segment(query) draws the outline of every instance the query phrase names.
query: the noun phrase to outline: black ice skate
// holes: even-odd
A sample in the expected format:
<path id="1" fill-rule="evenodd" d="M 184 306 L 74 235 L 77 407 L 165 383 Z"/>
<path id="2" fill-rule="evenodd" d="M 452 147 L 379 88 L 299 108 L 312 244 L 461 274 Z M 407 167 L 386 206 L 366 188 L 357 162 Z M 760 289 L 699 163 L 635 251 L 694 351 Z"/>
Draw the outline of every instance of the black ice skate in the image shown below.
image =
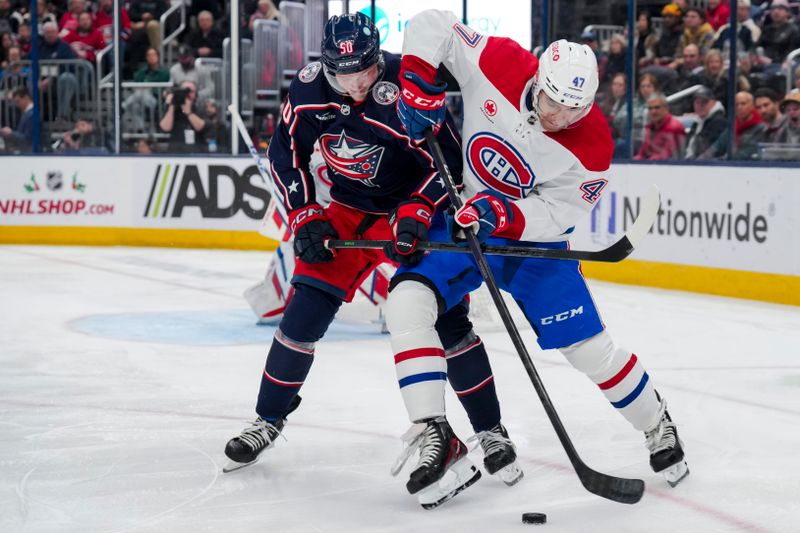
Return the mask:
<path id="1" fill-rule="evenodd" d="M 419 460 L 406 485 L 407 490 L 412 494 L 416 494 L 422 507 L 426 509 L 432 509 L 447 501 L 480 479 L 481 473 L 467 457 L 468 450 L 464 443 L 457 437 L 444 417 L 427 420 L 423 429 L 415 434 L 401 457 L 392 469 L 392 473 L 396 475 L 415 450 L 419 448 Z"/>
<path id="2" fill-rule="evenodd" d="M 273 424 L 259 417 L 249 427 L 245 429 L 237 436 L 228 441 L 225 450 L 225 454 L 230 460 L 223 468 L 223 472 L 227 473 L 250 465 L 256 462 L 263 451 L 272 447 L 286 423 L 286 417 L 298 407 L 302 399 L 298 394 L 291 402 L 286 415 Z"/>
<path id="3" fill-rule="evenodd" d="M 497 475 L 506 485 L 513 486 L 523 478 L 524 473 L 516 461 L 516 453 L 514 445 L 510 439 L 504 426 L 500 423 L 486 431 L 479 432 L 469 439 L 478 440 L 484 452 L 484 467 L 490 475 Z"/>
<path id="4" fill-rule="evenodd" d="M 672 421 L 666 408 L 666 402 L 656 392 L 656 396 L 660 402 L 658 423 L 652 428 L 645 431 L 646 445 L 650 452 L 650 465 L 655 472 L 663 474 L 670 486 L 674 487 L 684 479 L 690 473 L 684 458 L 683 444 L 679 438 L 676 426 Z"/>

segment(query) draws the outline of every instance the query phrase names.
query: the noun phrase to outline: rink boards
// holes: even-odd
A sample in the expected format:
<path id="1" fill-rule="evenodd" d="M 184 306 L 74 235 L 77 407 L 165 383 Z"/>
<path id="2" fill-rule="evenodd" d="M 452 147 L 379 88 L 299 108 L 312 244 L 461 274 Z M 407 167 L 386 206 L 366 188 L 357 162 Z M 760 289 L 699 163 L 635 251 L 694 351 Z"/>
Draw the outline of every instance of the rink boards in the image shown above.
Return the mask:
<path id="1" fill-rule="evenodd" d="M 638 213 L 638 205 L 651 183 L 661 190 L 661 211 L 650 233 L 630 259 L 617 264 L 583 263 L 583 270 L 588 276 L 609 281 L 693 291 L 800 305 L 800 214 L 795 203 L 800 196 L 800 168 L 661 165 L 614 165 L 608 184 L 592 213 L 577 229 L 570 243 L 573 248 L 593 249 L 607 245 L 619 239 Z"/>
<path id="2" fill-rule="evenodd" d="M 615 165 L 591 215 L 582 221 L 571 240 L 572 248 L 600 249 L 621 237 L 638 212 L 638 203 L 651 183 L 655 183 L 662 193 L 662 209 L 652 231 L 631 258 L 618 264 L 583 263 L 586 276 L 617 282 L 663 287 L 800 305 L 800 218 L 793 199 L 800 198 L 800 169 L 791 168 L 663 165 Z M 276 243 L 257 233 L 270 196 L 250 158 L 111 157 L 4 157 L 0 193 L 0 244 L 70 244 L 272 249 Z"/>

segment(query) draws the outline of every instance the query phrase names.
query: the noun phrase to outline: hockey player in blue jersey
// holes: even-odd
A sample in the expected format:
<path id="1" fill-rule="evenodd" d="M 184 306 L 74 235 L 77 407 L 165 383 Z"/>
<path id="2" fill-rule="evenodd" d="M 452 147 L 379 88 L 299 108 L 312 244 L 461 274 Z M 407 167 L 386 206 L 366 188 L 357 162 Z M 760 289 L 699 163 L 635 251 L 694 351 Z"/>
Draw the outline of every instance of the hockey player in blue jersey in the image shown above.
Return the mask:
<path id="1" fill-rule="evenodd" d="M 606 184 L 613 146 L 606 122 L 594 102 L 598 82 L 595 56 L 587 46 L 560 40 L 551 44 L 539 60 L 510 39 L 484 36 L 462 24 L 452 13 L 428 9 L 412 18 L 406 26 L 401 69 L 401 97 L 398 103 L 399 115 L 409 136 L 421 143 L 426 129 L 442 124 L 444 87 L 435 83 L 436 68 L 442 63 L 460 83 L 464 105 L 464 184 L 467 201 L 451 220 L 451 230 L 446 229 L 444 216 L 436 216 L 429 235 L 432 241 L 449 240 L 465 227 L 475 231 L 479 241 L 497 244 L 535 243 L 539 247 L 566 248 L 571 227 L 591 210 Z M 644 432 L 652 470 L 664 473 L 673 486 L 689 473 L 677 429 L 637 356 L 615 343 L 603 325 L 577 261 L 492 256 L 487 259 L 500 288 L 511 293 L 529 321 L 542 349 L 558 349 L 574 367 L 586 374 L 635 429 Z M 411 446 L 418 448 L 421 459 L 409 477 L 419 490 L 430 490 L 439 479 L 449 478 L 453 494 L 470 484 L 471 473 L 466 459 L 457 454 L 461 444 L 445 418 L 442 348 L 433 327 L 438 317 L 483 282 L 471 255 L 431 252 L 416 266 L 401 267 L 395 276 L 385 309 L 395 360 L 401 391 L 411 421 L 427 424 Z"/>
<path id="2" fill-rule="evenodd" d="M 380 50 L 377 28 L 361 13 L 331 18 L 325 26 L 322 61 L 311 63 L 300 70 L 290 87 L 278 127 L 269 148 L 270 170 L 290 219 L 297 261 L 292 281 L 294 294 L 277 329 L 262 374 L 256 410 L 258 417 L 253 424 L 228 442 L 225 452 L 231 462 L 224 470 L 229 471 L 253 463 L 264 449 L 270 448 L 283 429 L 287 415 L 300 403 L 298 392 L 312 366 L 316 342 L 322 338 L 342 303 L 350 300 L 365 277 L 388 258 L 397 264 L 416 265 L 423 253 L 415 248 L 418 241 L 425 240 L 434 213 L 447 202 L 447 194 L 429 152 L 412 142 L 404 132 L 396 113 L 400 57 Z M 439 318 L 443 361 L 447 353 L 451 382 L 467 412 L 485 453 L 485 465 L 490 474 L 498 473 L 504 482 L 511 485 L 522 477 L 510 439 L 500 422 L 500 411 L 493 382 L 481 371 L 488 367 L 488 357 L 467 316 L 467 305 L 464 299 Z M 331 204 L 324 208 L 318 202 L 308 164 L 317 141 L 328 168 Z M 459 139 L 448 117 L 438 136 L 451 168 L 460 175 L 461 163 Z M 324 243 L 330 238 L 391 240 L 386 250 L 329 250 Z M 426 507 L 438 502 L 420 501 Z M 463 446 L 457 453 L 467 454 Z"/>

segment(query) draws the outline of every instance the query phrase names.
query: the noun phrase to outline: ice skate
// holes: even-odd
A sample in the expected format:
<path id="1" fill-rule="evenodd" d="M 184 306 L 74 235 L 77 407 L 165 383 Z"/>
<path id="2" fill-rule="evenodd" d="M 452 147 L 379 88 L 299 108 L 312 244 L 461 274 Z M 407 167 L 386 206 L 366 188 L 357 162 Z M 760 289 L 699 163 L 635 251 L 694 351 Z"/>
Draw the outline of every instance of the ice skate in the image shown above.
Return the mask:
<path id="1" fill-rule="evenodd" d="M 239 435 L 229 440 L 225 449 L 225 454 L 229 459 L 228 463 L 223 467 L 223 472 L 228 473 L 245 467 L 255 463 L 263 451 L 274 446 L 275 441 L 280 435 L 286 423 L 286 416 L 299 406 L 301 399 L 299 395 L 293 399 L 285 416 L 273 423 L 268 422 L 259 416 L 249 427 L 244 429 Z"/>
<path id="2" fill-rule="evenodd" d="M 468 450 L 464 443 L 456 437 L 444 416 L 426 421 L 425 426 L 420 427 L 393 469 L 393 475 L 400 471 L 405 461 L 419 448 L 419 460 L 406 485 L 408 492 L 417 495 L 420 505 L 426 509 L 432 509 L 447 501 L 480 479 L 481 473 L 467 457 Z"/>
<path id="3" fill-rule="evenodd" d="M 656 394 L 660 402 L 658 423 L 653 427 L 645 431 L 646 445 L 650 452 L 650 464 L 654 472 L 662 473 L 670 486 L 674 487 L 684 479 L 689 473 L 688 466 L 684 459 L 683 445 L 678 436 L 676 425 L 672 421 L 666 408 L 666 401 Z"/>
<path id="4" fill-rule="evenodd" d="M 490 475 L 497 475 L 507 486 L 513 486 L 523 478 L 524 473 L 516 460 L 516 454 L 515 447 L 503 425 L 499 423 L 489 430 L 476 433 L 470 440 L 478 440 L 484 452 L 484 467 Z"/>

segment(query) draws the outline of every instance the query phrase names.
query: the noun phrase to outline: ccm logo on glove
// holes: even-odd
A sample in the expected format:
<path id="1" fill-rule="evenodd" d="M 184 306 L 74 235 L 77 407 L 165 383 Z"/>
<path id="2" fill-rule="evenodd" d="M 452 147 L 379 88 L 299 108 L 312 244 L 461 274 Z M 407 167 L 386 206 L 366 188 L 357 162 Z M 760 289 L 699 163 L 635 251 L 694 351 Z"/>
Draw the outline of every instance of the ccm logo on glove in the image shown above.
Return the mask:
<path id="1" fill-rule="evenodd" d="M 314 218 L 324 217 L 324 211 L 319 205 L 311 205 L 300 209 L 292 213 L 291 229 L 295 233 L 298 226 L 303 224 Z"/>
<path id="2" fill-rule="evenodd" d="M 403 88 L 402 95 L 405 101 L 414 108 L 431 110 L 432 109 L 437 109 L 445 105 L 446 100 L 443 94 L 441 98 L 428 98 L 415 94 L 407 88 Z"/>

